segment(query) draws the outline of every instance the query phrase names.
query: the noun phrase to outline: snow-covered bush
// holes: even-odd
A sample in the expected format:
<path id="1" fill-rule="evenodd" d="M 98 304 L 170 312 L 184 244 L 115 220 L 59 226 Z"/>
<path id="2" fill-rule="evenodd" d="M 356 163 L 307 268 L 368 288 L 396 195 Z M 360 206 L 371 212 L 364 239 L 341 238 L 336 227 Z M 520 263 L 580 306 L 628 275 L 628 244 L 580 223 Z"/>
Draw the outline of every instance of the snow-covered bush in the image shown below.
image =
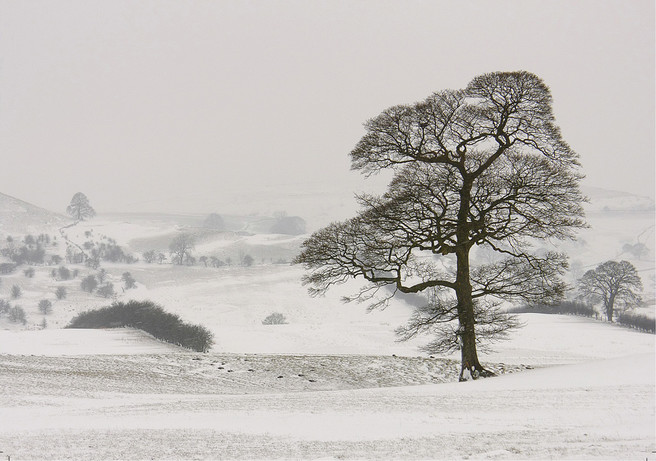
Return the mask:
<path id="1" fill-rule="evenodd" d="M 276 312 L 271 314 L 265 318 L 262 322 L 263 325 L 276 325 L 285 324 L 287 323 L 286 319 L 284 315 Z"/>

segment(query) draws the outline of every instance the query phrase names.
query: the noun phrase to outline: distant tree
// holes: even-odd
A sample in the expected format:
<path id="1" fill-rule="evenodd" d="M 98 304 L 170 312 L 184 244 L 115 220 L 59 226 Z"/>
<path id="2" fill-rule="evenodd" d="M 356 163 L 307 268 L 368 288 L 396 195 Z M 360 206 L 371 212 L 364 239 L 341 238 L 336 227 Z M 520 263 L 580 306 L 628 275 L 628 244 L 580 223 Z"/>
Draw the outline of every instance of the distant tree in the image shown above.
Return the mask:
<path id="1" fill-rule="evenodd" d="M 164 253 L 160 252 L 157 255 L 157 259 L 160 265 L 161 264 L 167 259 L 167 257 Z"/>
<path id="2" fill-rule="evenodd" d="M 157 259 L 157 253 L 153 250 L 148 250 L 142 254 L 142 256 L 145 262 L 150 264 L 151 263 L 155 262 Z"/>
<path id="3" fill-rule="evenodd" d="M 601 264 L 594 269 L 586 272 L 578 282 L 578 289 L 581 297 L 594 302 L 602 302 L 606 316 L 608 321 L 612 323 L 617 306 L 625 307 L 638 305 L 641 301 L 640 293 L 644 287 L 635 267 L 629 261 L 608 261 Z"/>
<path id="4" fill-rule="evenodd" d="M 300 235 L 306 233 L 306 224 L 304 220 L 297 216 L 288 216 L 283 213 L 277 213 L 275 222 L 270 229 L 270 233 L 290 235 Z"/>
<path id="5" fill-rule="evenodd" d="M 220 259 L 214 256 L 211 256 L 210 259 L 210 265 L 215 268 L 217 268 L 225 265 L 226 263 L 224 262 Z"/>
<path id="6" fill-rule="evenodd" d="M 204 220 L 203 227 L 216 230 L 225 230 L 225 223 L 222 217 L 218 214 L 212 213 Z"/>
<path id="7" fill-rule="evenodd" d="M 95 210 L 92 208 L 86 195 L 80 192 L 78 192 L 73 196 L 69 205 L 67 208 L 67 213 L 77 221 L 82 221 L 86 219 L 94 217 L 96 214 Z"/>
<path id="8" fill-rule="evenodd" d="M 30 267 L 23 271 L 25 276 L 29 278 L 33 278 L 35 274 L 35 272 L 34 268 Z"/>
<path id="9" fill-rule="evenodd" d="M 52 309 L 52 302 L 46 299 L 44 299 L 39 302 L 38 307 L 40 312 L 45 315 L 51 313 Z"/>
<path id="10" fill-rule="evenodd" d="M 61 287 L 60 285 L 55 291 L 55 295 L 58 300 L 60 300 L 65 299 L 67 295 L 67 291 L 65 287 Z"/>
<path id="11" fill-rule="evenodd" d="M 66 267 L 64 266 L 60 266 L 57 270 L 57 276 L 59 280 L 67 280 L 71 279 L 72 275 L 70 270 Z"/>
<path id="12" fill-rule="evenodd" d="M 206 267 L 208 266 L 209 257 L 203 255 L 198 258 L 199 262 L 203 264 L 205 268 Z"/>
<path id="13" fill-rule="evenodd" d="M 195 243 L 195 239 L 193 235 L 186 233 L 181 233 L 174 238 L 170 244 L 169 247 L 172 262 L 178 265 L 182 265 L 186 262 L 188 257 L 191 256 L 191 252 L 194 248 Z"/>
<path id="14" fill-rule="evenodd" d="M 243 256 L 242 261 L 242 265 L 248 267 L 252 266 L 254 262 L 254 258 L 251 255 L 247 254 Z"/>
<path id="15" fill-rule="evenodd" d="M 21 306 L 16 306 L 9 308 L 8 315 L 8 320 L 14 323 L 19 323 L 26 324 L 27 322 L 26 318 L 26 314 L 24 310 Z"/>
<path id="16" fill-rule="evenodd" d="M 136 281 L 129 272 L 124 272 L 122 275 L 122 281 L 124 282 L 124 286 L 126 290 L 129 289 L 136 288 Z"/>
<path id="17" fill-rule="evenodd" d="M 0 315 L 6 314 L 10 311 L 9 310 L 11 307 L 10 303 L 6 300 L 2 299 L 0 299 Z"/>
<path id="18" fill-rule="evenodd" d="M 50 258 L 50 263 L 54 265 L 56 265 L 60 264 L 63 259 L 61 256 L 57 255 L 52 255 Z"/>
<path id="19" fill-rule="evenodd" d="M 97 288 L 98 284 L 96 277 L 92 275 L 88 275 L 81 280 L 81 289 L 84 291 L 91 293 Z"/>
<path id="20" fill-rule="evenodd" d="M 286 324 L 287 322 L 285 316 L 282 314 L 277 312 L 269 315 L 262 321 L 263 326 L 264 325 L 277 325 Z"/>
<path id="21" fill-rule="evenodd" d="M 22 295 L 22 291 L 21 287 L 17 285 L 13 285 L 11 288 L 10 292 L 12 300 L 13 299 L 17 299 L 21 297 Z"/>
<path id="22" fill-rule="evenodd" d="M 304 279 L 312 294 L 319 294 L 352 278 L 363 278 L 367 285 L 349 299 L 372 300 L 372 306 L 379 306 L 398 293 L 425 293 L 428 305 L 417 310 L 402 334 L 403 340 L 426 332 L 437 338 L 425 350 L 460 350 L 461 360 L 460 380 L 492 375 L 479 362 L 477 348 L 481 339 L 501 338 L 515 323 L 499 309 L 498 301 L 554 302 L 563 297 L 566 286 L 561 277 L 567 266 L 567 256 L 559 252 L 534 252 L 531 242 L 544 239 L 571 239 L 584 224 L 578 156 L 564 140 L 553 116 L 551 91 L 537 75 L 521 72 L 495 72 L 475 77 L 463 90 L 442 90 L 415 104 L 392 106 L 364 124 L 366 132 L 351 152 L 351 167 L 367 176 L 386 170 L 395 174 L 383 196 L 360 195 L 362 210 L 352 219 L 332 224 L 314 233 L 305 243 L 295 262 L 304 264 L 308 272 Z M 472 261 L 472 249 L 485 247 L 495 253 L 494 261 Z"/>
<path id="23" fill-rule="evenodd" d="M 649 250 L 647 246 L 643 243 L 638 243 L 634 244 L 627 244 L 623 245 L 623 252 L 629 253 L 639 260 L 642 260 L 642 258 L 649 254 Z"/>
<path id="24" fill-rule="evenodd" d="M 106 269 L 102 268 L 96 273 L 96 277 L 99 283 L 104 283 L 108 275 Z"/>

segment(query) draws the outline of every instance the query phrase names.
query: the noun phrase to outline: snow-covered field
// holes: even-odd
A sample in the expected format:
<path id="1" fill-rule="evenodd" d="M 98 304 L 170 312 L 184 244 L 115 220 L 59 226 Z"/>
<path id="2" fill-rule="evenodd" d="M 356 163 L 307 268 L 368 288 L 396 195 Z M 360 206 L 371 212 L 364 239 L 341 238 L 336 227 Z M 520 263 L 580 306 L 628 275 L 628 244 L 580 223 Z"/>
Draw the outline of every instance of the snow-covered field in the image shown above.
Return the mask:
<path id="1" fill-rule="evenodd" d="M 285 458 L 310 459 L 452 459 L 456 458 L 651 459 L 654 455 L 654 336 L 572 317 L 524 314 L 525 328 L 485 360 L 518 362 L 538 368 L 469 383 L 424 384 L 450 369 L 455 380 L 458 363 L 426 358 L 353 356 L 198 354 L 178 351 L 134 330 L 92 331 L 61 330 L 0 332 L 1 347 L 10 354 L 0 356 L 1 416 L 0 449 L 15 459 L 262 459 Z"/>
<path id="2" fill-rule="evenodd" d="M 1 276 L 0 298 L 7 299 L 10 286 L 20 285 L 24 294 L 11 305 L 21 304 L 28 316 L 24 326 L 0 317 L 0 453 L 13 459 L 479 459 L 656 459 L 655 373 L 654 335 L 577 317 L 521 314 L 525 326 L 480 359 L 502 377 L 456 384 L 459 357 L 420 357 L 417 349 L 427 338 L 398 343 L 393 331 L 407 320 L 413 307 L 408 300 L 393 300 L 386 309 L 367 312 L 365 304 L 341 304 L 340 297 L 357 291 L 357 282 L 338 287 L 322 298 L 310 298 L 300 282 L 303 268 L 272 262 L 291 258 L 304 238 L 256 233 L 261 218 L 243 218 L 244 233 L 204 233 L 195 253 L 235 258 L 247 252 L 256 258 L 253 267 L 218 267 L 102 263 L 108 281 L 115 283 L 118 301 L 150 299 L 189 322 L 202 324 L 215 334 L 216 344 L 209 354 L 196 354 L 159 342 L 138 330 L 63 330 L 76 313 L 109 304 L 111 300 L 80 291 L 80 277 L 97 272 L 80 264 L 78 277 L 67 281 L 53 279 L 50 266 L 36 266 L 32 279 L 19 271 Z M 607 259 L 629 259 L 641 270 L 647 299 L 653 299 L 654 212 L 641 201 L 615 194 L 589 210 L 592 228 L 583 232 L 580 242 L 560 244 L 571 256 L 574 271 L 584 271 Z M 163 252 L 174 234 L 194 227 L 204 216 L 123 215 L 98 218 L 64 230 L 67 239 L 81 245 L 88 239 L 114 238 L 124 249 L 138 254 L 151 248 Z M 7 201 L 11 225 L 1 236 L 21 228 L 41 232 L 35 222 L 48 216 L 43 210 L 31 210 L 26 204 Z M 642 260 L 622 252 L 624 244 L 645 243 L 653 252 Z M 276 311 L 288 319 L 285 325 L 263 325 L 261 320 Z M 128 270 L 137 282 L 137 289 L 121 290 L 121 275 Z M 40 299 L 53 299 L 53 312 L 44 316 L 37 308 Z M 322 208 L 308 222 L 320 222 L 330 210 Z M 54 289 L 66 287 L 66 299 L 54 300 Z M 56 234 L 61 223 L 57 221 L 51 231 Z M 644 311 L 653 314 L 653 304 Z"/>

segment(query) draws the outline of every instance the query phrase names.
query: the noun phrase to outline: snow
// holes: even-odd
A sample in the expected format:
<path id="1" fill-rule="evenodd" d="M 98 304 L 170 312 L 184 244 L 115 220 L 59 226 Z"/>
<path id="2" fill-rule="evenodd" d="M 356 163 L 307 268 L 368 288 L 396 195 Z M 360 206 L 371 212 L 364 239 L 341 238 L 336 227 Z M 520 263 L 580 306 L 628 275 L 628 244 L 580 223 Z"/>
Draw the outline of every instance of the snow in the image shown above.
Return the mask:
<path id="1" fill-rule="evenodd" d="M 457 384 L 459 356 L 419 357 L 418 348 L 426 338 L 398 344 L 393 330 L 407 320 L 413 306 L 402 300 L 393 300 L 385 310 L 367 312 L 365 304 L 341 304 L 340 297 L 358 291 L 355 281 L 329 291 L 325 297 L 310 298 L 301 283 L 302 267 L 267 263 L 274 258 L 290 256 L 304 237 L 229 233 L 204 233 L 195 254 L 235 255 L 240 251 L 252 252 L 257 262 L 253 267 L 178 267 L 167 264 L 102 264 L 118 291 L 117 300 L 151 299 L 188 322 L 202 324 L 215 334 L 216 344 L 208 354 L 193 353 L 158 341 L 138 330 L 70 330 L 62 328 L 80 311 L 107 305 L 112 301 L 79 291 L 79 278 L 93 271 L 81 265 L 78 279 L 57 282 L 48 275 L 52 267 L 37 267 L 34 279 L 19 272 L 2 276 L 3 299 L 13 283 L 22 286 L 24 297 L 11 303 L 24 306 L 29 319 L 26 326 L 0 322 L 0 452 L 15 459 L 655 459 L 655 336 L 589 319 L 568 316 L 520 314 L 524 327 L 480 356 L 483 363 L 504 375 Z M 592 190 L 591 225 L 579 242 L 558 242 L 555 248 L 570 253 L 579 271 L 610 258 L 631 258 L 622 252 L 623 243 L 645 242 L 652 252 L 644 261 L 630 259 L 641 271 L 647 295 L 653 299 L 653 202 L 621 194 Z M 202 223 L 203 215 L 99 216 L 64 231 L 69 238 L 82 245 L 89 230 L 96 239 L 108 236 L 131 251 L 165 250 L 172 236 Z M 312 211 L 308 205 L 317 196 L 297 197 L 292 211 L 317 226 L 336 214 L 329 202 Z M 11 226 L 0 227 L 1 236 L 22 226 L 36 233 L 41 213 L 14 213 L 29 206 L 11 199 Z M 43 330 L 37 306 L 40 299 L 53 299 L 53 309 Z M 289 322 L 284 325 L 262 325 L 262 320 L 273 312 L 281 312 Z M 139 288 L 122 292 L 120 278 L 128 270 L 136 280 Z M 243 217 L 244 228 L 254 230 L 262 217 Z M 54 301 L 54 290 L 61 285 L 68 289 L 68 298 Z"/>

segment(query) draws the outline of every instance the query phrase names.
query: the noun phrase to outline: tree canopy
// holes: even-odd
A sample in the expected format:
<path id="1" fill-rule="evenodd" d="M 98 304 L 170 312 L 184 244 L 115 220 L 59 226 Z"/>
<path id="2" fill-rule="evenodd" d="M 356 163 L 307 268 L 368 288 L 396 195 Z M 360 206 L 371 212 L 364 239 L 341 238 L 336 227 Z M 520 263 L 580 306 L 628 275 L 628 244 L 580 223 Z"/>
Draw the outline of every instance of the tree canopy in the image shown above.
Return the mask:
<path id="1" fill-rule="evenodd" d="M 640 293 L 643 287 L 641 280 L 634 265 L 627 261 L 607 261 L 586 272 L 577 284 L 581 296 L 594 302 L 602 302 L 608 321 L 612 322 L 617 305 L 624 307 L 639 304 L 641 300 Z"/>
<path id="2" fill-rule="evenodd" d="M 437 336 L 429 351 L 462 350 L 462 379 L 488 374 L 478 361 L 476 345 L 480 339 L 501 336 L 516 323 L 497 309 L 500 300 L 552 302 L 562 297 L 566 286 L 560 278 L 567 266 L 566 255 L 554 252 L 535 253 L 532 248 L 536 239 L 574 239 L 576 229 L 584 227 L 578 156 L 563 139 L 554 119 L 549 88 L 535 75 L 525 72 L 495 72 L 474 78 L 464 90 L 442 90 L 415 104 L 393 106 L 365 123 L 366 133 L 351 152 L 352 168 L 368 176 L 390 168 L 395 174 L 383 196 L 359 195 L 362 210 L 351 220 L 334 223 L 314 233 L 304 244 L 296 263 L 303 263 L 308 271 L 304 279 L 312 294 L 321 294 L 332 286 L 353 278 L 362 278 L 368 283 L 350 299 L 368 299 L 377 307 L 396 293 L 426 293 L 426 306 L 418 310 L 400 333 L 404 339 L 428 330 Z M 485 248 L 494 256 L 484 263 L 472 264 L 471 255 L 473 248 Z"/>
<path id="3" fill-rule="evenodd" d="M 91 206 L 88 199 L 84 193 L 78 192 L 73 196 L 69 205 L 66 210 L 69 215 L 73 217 L 77 221 L 81 221 L 95 216 L 96 212 Z"/>

